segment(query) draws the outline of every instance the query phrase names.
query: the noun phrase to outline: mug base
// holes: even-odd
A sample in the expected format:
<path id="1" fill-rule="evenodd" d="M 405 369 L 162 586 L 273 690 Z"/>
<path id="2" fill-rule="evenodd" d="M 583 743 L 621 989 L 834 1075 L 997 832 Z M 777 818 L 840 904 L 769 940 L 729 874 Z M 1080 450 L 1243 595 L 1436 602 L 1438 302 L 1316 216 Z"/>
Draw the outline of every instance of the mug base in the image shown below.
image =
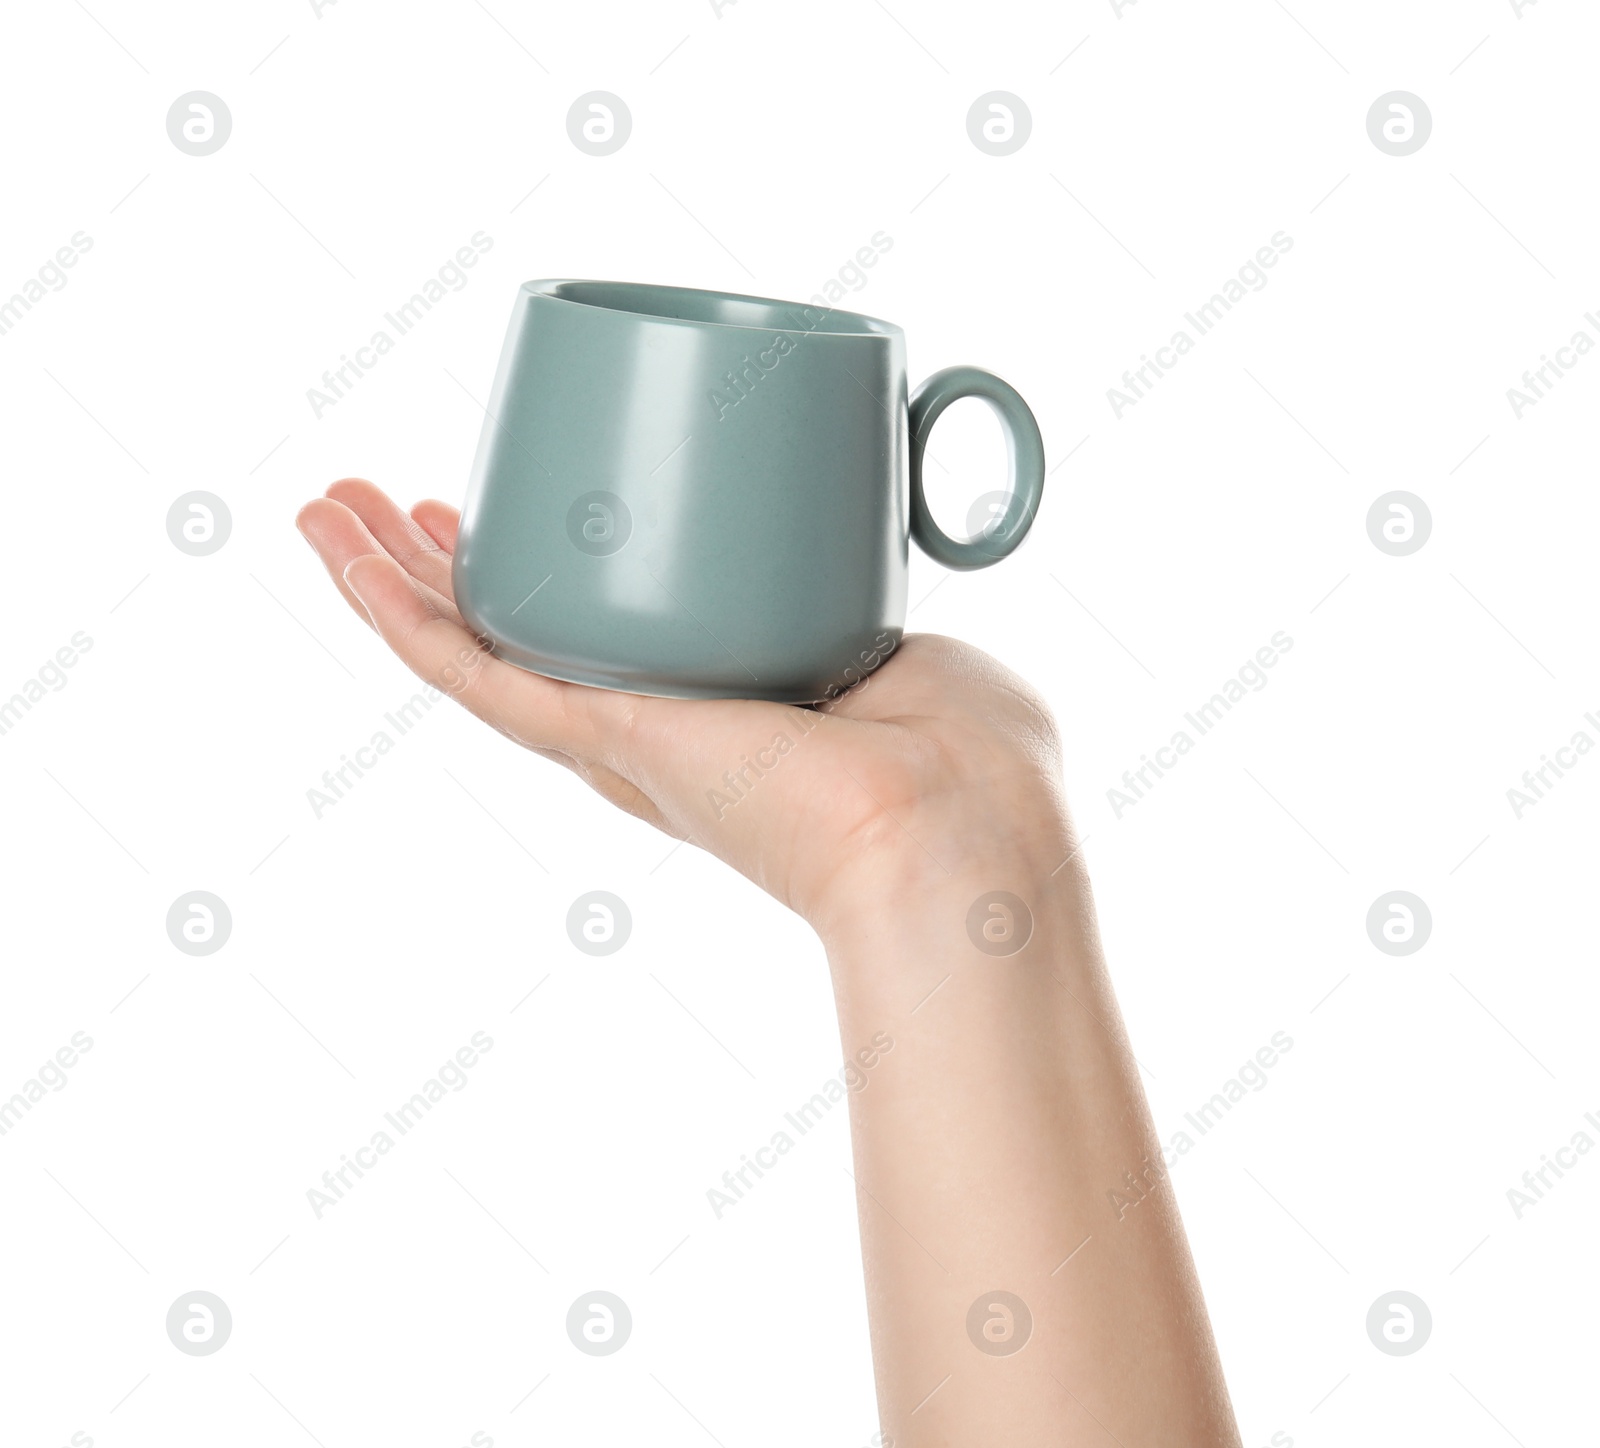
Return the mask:
<path id="1" fill-rule="evenodd" d="M 649 697 L 693 700 L 744 699 L 801 706 L 820 703 L 847 691 L 850 685 L 821 683 L 769 686 L 756 679 L 743 689 L 737 685 L 699 685 L 675 680 L 649 677 L 632 672 L 586 669 L 520 654 L 497 643 L 490 643 L 496 657 L 528 672 L 565 682 Z"/>

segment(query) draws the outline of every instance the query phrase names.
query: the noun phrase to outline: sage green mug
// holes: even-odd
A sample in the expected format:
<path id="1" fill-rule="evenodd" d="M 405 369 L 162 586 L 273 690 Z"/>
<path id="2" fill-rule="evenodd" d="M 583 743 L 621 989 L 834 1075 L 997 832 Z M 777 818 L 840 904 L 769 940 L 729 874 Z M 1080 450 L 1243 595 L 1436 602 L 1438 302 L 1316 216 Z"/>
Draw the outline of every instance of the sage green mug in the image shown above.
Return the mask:
<path id="1" fill-rule="evenodd" d="M 550 677 L 643 694 L 696 698 L 748 697 L 803 704 L 829 698 L 865 677 L 899 646 L 906 612 L 909 537 L 950 569 L 984 568 L 1016 549 L 1032 522 L 1044 487 L 1043 447 L 1035 419 L 1020 395 L 999 377 L 968 366 L 936 372 L 909 399 L 902 329 L 863 315 L 741 295 L 626 283 L 548 279 L 525 284 L 517 297 L 482 430 L 454 559 L 453 588 L 464 620 L 507 661 Z M 979 397 L 995 409 L 1009 442 L 1010 476 L 1006 505 L 972 539 L 952 539 L 935 524 L 924 498 L 921 461 L 929 429 L 951 401 Z"/>

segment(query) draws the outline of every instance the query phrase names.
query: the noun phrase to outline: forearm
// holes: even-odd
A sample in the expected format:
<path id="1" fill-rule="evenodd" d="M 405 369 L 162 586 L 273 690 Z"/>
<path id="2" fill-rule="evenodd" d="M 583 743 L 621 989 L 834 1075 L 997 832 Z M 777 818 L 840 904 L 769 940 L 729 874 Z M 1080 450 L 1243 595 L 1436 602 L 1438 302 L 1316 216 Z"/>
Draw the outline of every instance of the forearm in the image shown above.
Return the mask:
<path id="1" fill-rule="evenodd" d="M 1100 955 L 1087 882 L 1074 864 L 1049 878 L 1046 867 L 991 870 L 923 878 L 902 898 L 871 898 L 826 933 L 844 1044 L 850 1055 L 881 1032 L 894 1044 L 852 1099 L 852 1124 L 870 1318 L 883 1428 L 898 1448 L 938 1445 L 1105 1443 L 1220 1446 L 1238 1442 L 1208 1323 L 1137 1073 Z M 1032 935 L 1015 954 L 988 954 L 969 937 L 971 903 L 1002 881 L 1027 903 Z M 1129 1171 L 1158 1185 L 1121 1219 L 1108 1198 Z"/>

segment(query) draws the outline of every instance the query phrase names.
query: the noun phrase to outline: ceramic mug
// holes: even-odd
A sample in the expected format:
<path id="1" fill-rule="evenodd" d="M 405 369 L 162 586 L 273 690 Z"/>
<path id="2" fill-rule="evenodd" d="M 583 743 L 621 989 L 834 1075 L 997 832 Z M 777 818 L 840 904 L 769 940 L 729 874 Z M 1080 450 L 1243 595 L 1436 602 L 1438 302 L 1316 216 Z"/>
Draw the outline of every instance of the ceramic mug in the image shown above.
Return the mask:
<path id="1" fill-rule="evenodd" d="M 453 586 L 464 621 L 510 663 L 552 677 L 636 693 L 689 698 L 748 697 L 803 704 L 829 698 L 871 672 L 899 646 L 905 619 L 909 537 L 951 569 L 984 568 L 1014 550 L 1031 524 L 1044 487 L 1043 447 L 1035 419 L 1020 395 L 999 377 L 968 366 L 936 372 L 909 399 L 902 329 L 864 315 L 740 295 L 628 283 L 548 279 L 524 284 L 516 300 L 481 434 L 454 561 Z M 970 540 L 951 539 L 933 520 L 923 494 L 922 459 L 929 428 L 951 401 L 980 397 L 997 412 L 1010 446 L 1009 496 L 1003 510 Z"/>

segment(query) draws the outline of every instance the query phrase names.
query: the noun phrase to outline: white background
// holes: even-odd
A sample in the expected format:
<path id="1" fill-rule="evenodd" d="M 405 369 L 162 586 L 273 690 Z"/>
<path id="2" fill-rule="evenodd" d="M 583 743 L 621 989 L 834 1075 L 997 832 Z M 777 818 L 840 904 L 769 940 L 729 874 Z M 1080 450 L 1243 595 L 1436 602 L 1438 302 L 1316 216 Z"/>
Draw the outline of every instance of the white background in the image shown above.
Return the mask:
<path id="1" fill-rule="evenodd" d="M 1110 961 L 1163 1140 L 1279 1030 L 1294 1048 L 1173 1173 L 1247 1444 L 1563 1444 L 1592 1436 L 1597 1152 L 1517 1219 L 1506 1193 L 1596 1113 L 1593 754 L 1518 820 L 1505 792 L 1600 709 L 1593 645 L 1595 356 L 1517 419 L 1505 395 L 1596 308 L 1592 11 L 1575 0 L 1394 5 L 1323 0 L 958 5 L 836 0 L 535 7 L 524 0 L 146 5 L 90 0 L 9 10 L 0 115 L 8 139 L 0 295 L 20 288 L 80 229 L 94 245 L 0 343 L 11 609 L 0 647 L 0 698 L 20 689 L 80 629 L 93 647 L 0 741 L 6 924 L 0 1094 L 9 1095 L 78 1030 L 95 1045 L 0 1143 L 3 1441 L 116 1445 L 629 1442 L 864 1446 L 877 1429 L 842 1110 L 718 1221 L 705 1192 L 840 1066 L 823 956 L 805 927 L 718 863 L 610 811 L 573 779 L 441 704 L 320 820 L 306 793 L 414 693 L 412 680 L 348 611 L 291 525 L 298 504 L 344 474 L 459 503 L 512 296 L 533 276 L 619 277 L 808 298 L 880 229 L 895 242 L 848 304 L 906 327 L 913 378 L 958 361 L 993 367 L 1032 401 L 1053 471 L 1033 538 L 1004 566 L 955 577 L 914 556 L 911 627 L 969 638 L 1038 683 L 1056 708 Z M 1106 792 L 1280 629 L 1295 641 L 1262 688 L 1119 819 Z M 305 1195 L 477 1030 L 495 1044 L 450 1098 L 319 1221 Z M 319 421 L 305 393 L 480 229 L 494 247 L 425 321 Z M 1116 418 L 1105 393 L 1279 230 L 1293 250 L 1141 403 Z M 939 424 L 938 510 L 952 522 L 1000 476 L 999 434 L 970 403 Z M 563 1331 L 568 1304 L 597 1287 L 630 1303 L 634 1336 L 615 1357 L 581 1356 Z M 183 1356 L 163 1330 L 168 1304 L 196 1288 L 224 1298 L 235 1327 L 216 1356 Z M 226 499 L 234 532 L 220 553 L 190 558 L 167 540 L 167 508 L 195 488 Z M 564 126 L 573 99 L 600 88 L 627 101 L 634 133 L 612 157 L 582 155 Z M 1380 1354 L 1364 1329 L 1370 1303 L 1400 1288 L 1430 1305 L 1433 1335 L 1414 1356 Z M 633 937 L 601 961 L 569 944 L 566 909 L 591 888 L 629 902 Z M 988 157 L 967 139 L 967 107 L 996 88 L 1024 98 L 1034 132 L 1014 156 Z M 1383 955 L 1366 936 L 1368 906 L 1395 888 L 1428 902 L 1433 935 L 1414 956 Z M 1368 540 L 1367 508 L 1395 488 L 1424 497 L 1434 528 L 1420 552 L 1391 558 Z M 168 141 L 167 108 L 195 88 L 221 95 L 234 118 L 226 146 L 197 159 Z M 169 943 L 167 908 L 197 888 L 228 902 L 232 937 L 204 959 Z M 1396 88 L 1426 100 L 1433 135 L 1403 159 L 1368 140 L 1368 106 Z"/>

